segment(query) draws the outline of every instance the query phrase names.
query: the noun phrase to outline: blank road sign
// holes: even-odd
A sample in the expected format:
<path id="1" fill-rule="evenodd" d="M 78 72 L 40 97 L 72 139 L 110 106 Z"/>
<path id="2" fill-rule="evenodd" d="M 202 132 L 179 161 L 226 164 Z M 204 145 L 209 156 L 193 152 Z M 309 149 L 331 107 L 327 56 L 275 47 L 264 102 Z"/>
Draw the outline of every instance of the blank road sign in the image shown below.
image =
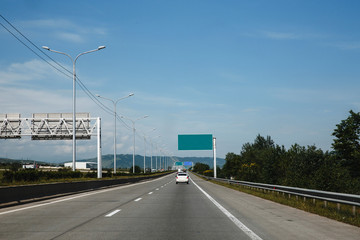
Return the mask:
<path id="1" fill-rule="evenodd" d="M 213 149 L 213 145 L 212 141 L 213 139 L 212 134 L 187 134 L 185 135 L 178 135 L 178 150 L 211 150 Z"/>

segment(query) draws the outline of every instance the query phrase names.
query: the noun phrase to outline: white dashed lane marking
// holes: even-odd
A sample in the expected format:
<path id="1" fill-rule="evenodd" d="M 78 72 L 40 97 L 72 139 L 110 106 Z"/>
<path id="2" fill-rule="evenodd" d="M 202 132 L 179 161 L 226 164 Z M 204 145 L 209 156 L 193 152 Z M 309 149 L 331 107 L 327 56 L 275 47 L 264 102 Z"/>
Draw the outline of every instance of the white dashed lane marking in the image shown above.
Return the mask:
<path id="1" fill-rule="evenodd" d="M 117 213 L 121 211 L 121 209 L 118 209 L 106 215 L 105 217 L 111 217 Z"/>

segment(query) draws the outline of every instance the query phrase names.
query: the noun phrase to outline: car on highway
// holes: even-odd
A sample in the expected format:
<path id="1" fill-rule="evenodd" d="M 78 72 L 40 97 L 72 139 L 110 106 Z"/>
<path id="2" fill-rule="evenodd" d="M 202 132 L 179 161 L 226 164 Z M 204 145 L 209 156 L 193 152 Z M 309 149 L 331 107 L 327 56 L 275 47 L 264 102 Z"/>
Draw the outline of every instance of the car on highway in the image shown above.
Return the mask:
<path id="1" fill-rule="evenodd" d="M 176 184 L 181 183 L 185 183 L 189 184 L 189 177 L 187 173 L 183 172 L 178 172 L 176 176 Z"/>

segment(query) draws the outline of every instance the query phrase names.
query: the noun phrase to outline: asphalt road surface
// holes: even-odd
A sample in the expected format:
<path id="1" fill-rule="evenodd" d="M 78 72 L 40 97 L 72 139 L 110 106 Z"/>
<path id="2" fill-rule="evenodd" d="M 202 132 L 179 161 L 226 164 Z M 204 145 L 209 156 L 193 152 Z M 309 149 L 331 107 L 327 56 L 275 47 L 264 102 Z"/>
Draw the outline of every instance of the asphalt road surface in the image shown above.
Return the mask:
<path id="1" fill-rule="evenodd" d="M 175 184 L 175 173 L 156 180 L 107 189 L 8 208 L 0 209 L 0 239 L 136 239 L 182 239 L 188 240 L 215 239 L 219 240 L 234 239 L 321 239 L 360 239 L 360 228 L 341 223 L 275 203 L 207 182 L 191 174 L 191 180 L 189 184 Z"/>

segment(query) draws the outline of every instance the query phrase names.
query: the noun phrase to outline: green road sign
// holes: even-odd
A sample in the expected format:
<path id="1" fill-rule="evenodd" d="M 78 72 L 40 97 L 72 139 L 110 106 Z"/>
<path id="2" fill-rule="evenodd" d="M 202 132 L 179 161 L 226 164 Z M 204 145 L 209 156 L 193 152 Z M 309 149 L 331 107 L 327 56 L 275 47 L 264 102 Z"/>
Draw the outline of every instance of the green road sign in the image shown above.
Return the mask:
<path id="1" fill-rule="evenodd" d="M 212 150 L 213 148 L 213 142 L 212 144 L 213 139 L 212 134 L 188 134 L 186 135 L 178 135 L 178 150 Z"/>
<path id="2" fill-rule="evenodd" d="M 175 162 L 175 166 L 183 166 L 183 162 Z"/>

